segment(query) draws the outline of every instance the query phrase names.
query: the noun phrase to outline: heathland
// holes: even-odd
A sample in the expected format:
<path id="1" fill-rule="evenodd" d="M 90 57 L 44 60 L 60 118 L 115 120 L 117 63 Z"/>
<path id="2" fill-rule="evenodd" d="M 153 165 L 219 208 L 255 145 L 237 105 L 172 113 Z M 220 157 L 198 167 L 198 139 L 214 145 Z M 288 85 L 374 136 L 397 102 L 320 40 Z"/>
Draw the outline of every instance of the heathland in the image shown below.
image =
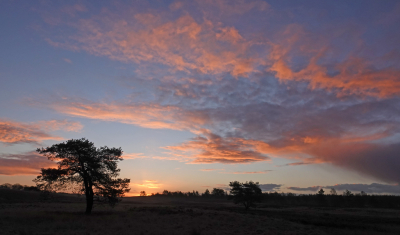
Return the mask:
<path id="1" fill-rule="evenodd" d="M 367 204 L 353 207 L 352 204 L 333 206 L 319 202 L 315 204 L 289 203 L 301 199 L 271 197 L 258 204 L 256 208 L 246 210 L 239 204 L 234 204 L 225 197 L 172 197 L 166 196 L 134 197 L 126 197 L 113 208 L 105 205 L 95 205 L 92 215 L 84 215 L 85 197 L 76 195 L 62 194 L 44 195 L 40 192 L 17 190 L 0 189 L 0 234 L 80 234 L 84 235 L 93 234 L 400 234 L 400 213 L 399 206 L 386 204 L 371 206 Z M 398 196 L 394 198 L 393 203 L 398 202 Z"/>

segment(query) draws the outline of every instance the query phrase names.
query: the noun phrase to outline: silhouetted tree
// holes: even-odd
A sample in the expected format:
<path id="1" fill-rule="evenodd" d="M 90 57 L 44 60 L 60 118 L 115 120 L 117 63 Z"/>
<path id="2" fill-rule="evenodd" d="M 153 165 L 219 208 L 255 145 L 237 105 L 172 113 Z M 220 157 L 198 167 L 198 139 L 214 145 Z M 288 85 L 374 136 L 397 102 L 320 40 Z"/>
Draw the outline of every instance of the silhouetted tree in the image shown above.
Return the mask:
<path id="1" fill-rule="evenodd" d="M 317 195 L 320 196 L 324 196 L 325 191 L 321 188 L 318 192 Z"/>
<path id="2" fill-rule="evenodd" d="M 225 195 L 225 191 L 223 189 L 213 188 L 213 191 L 212 189 L 211 195 L 218 197 L 226 196 Z"/>
<path id="3" fill-rule="evenodd" d="M 336 190 L 333 188 L 331 188 L 330 193 L 331 195 L 335 195 L 336 197 L 337 193 Z"/>
<path id="4" fill-rule="evenodd" d="M 366 195 L 368 194 L 363 191 L 361 191 L 360 194 L 362 196 L 368 196 Z"/>
<path id="5" fill-rule="evenodd" d="M 22 185 L 17 183 L 17 184 L 12 185 L 12 189 L 15 190 L 23 190 L 24 189 L 24 185 L 23 187 Z"/>
<path id="6" fill-rule="evenodd" d="M 251 207 L 255 207 L 255 203 L 261 201 L 262 197 L 262 190 L 261 190 L 258 182 L 255 183 L 252 181 L 244 183 L 241 183 L 237 181 L 233 181 L 235 182 L 230 182 L 229 186 L 231 187 L 230 192 L 231 197 L 229 198 L 233 199 L 233 200 L 235 204 L 242 203 L 245 207 L 246 210 L 250 208 Z"/>
<path id="7" fill-rule="evenodd" d="M 207 188 L 206 191 L 201 195 L 205 197 L 206 197 L 210 196 L 210 192 Z"/>
<path id="8" fill-rule="evenodd" d="M 12 185 L 10 183 L 6 183 L 1 185 L 0 184 L 0 188 L 5 189 L 12 189 Z"/>
<path id="9" fill-rule="evenodd" d="M 169 190 L 164 190 L 162 194 L 162 195 L 167 196 L 171 196 L 171 192 L 167 191 Z"/>
<path id="10" fill-rule="evenodd" d="M 147 196 L 146 192 L 144 191 L 140 191 L 140 196 Z"/>
<path id="11" fill-rule="evenodd" d="M 350 191 L 346 189 L 343 193 L 343 196 L 350 197 L 348 196 L 353 196 L 353 193 Z"/>
<path id="12" fill-rule="evenodd" d="M 90 214 L 92 209 L 95 195 L 98 201 L 103 202 L 108 202 L 112 207 L 119 201 L 117 197 L 121 197 L 131 189 L 128 188 L 130 180 L 117 178 L 120 171 L 117 167 L 117 162 L 123 160 L 121 156 L 122 152 L 121 148 L 108 148 L 107 146 L 96 148 L 93 143 L 84 138 L 81 139 L 72 139 L 62 143 L 56 144 L 46 148 L 37 149 L 37 152 L 44 155 L 50 160 L 55 161 L 58 166 L 55 168 L 41 169 L 41 174 L 34 180 L 39 188 L 57 190 L 72 188 L 78 188 L 79 192 L 85 193 L 86 199 L 86 214 Z"/>

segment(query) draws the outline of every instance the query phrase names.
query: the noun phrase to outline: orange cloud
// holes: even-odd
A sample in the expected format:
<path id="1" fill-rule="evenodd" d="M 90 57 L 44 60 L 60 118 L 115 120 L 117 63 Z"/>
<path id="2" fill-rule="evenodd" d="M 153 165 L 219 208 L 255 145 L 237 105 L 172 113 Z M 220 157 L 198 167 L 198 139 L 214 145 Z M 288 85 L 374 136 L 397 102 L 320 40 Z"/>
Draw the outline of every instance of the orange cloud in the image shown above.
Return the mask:
<path id="1" fill-rule="evenodd" d="M 248 172 L 244 171 L 230 172 L 221 172 L 219 173 L 228 174 L 265 174 L 271 171 L 272 170 L 265 170 L 263 171 L 254 171 Z"/>
<path id="2" fill-rule="evenodd" d="M 203 135 L 195 137 L 192 140 L 176 146 L 168 146 L 163 148 L 172 151 L 173 154 L 177 152 L 182 155 L 189 154 L 188 158 L 193 159 L 190 163 L 246 163 L 269 160 L 269 158 L 254 150 L 254 146 L 247 144 L 239 139 L 237 138 L 224 138 L 210 132 L 205 131 Z"/>
<path id="3" fill-rule="evenodd" d="M 176 106 L 164 106 L 157 104 L 109 104 L 89 102 L 73 102 L 63 101 L 49 105 L 55 110 L 62 113 L 74 116 L 106 121 L 115 121 L 123 123 L 136 125 L 147 128 L 158 129 L 191 130 L 195 131 L 208 122 L 208 117 L 199 112 L 185 110 Z"/>
<path id="4" fill-rule="evenodd" d="M 215 171 L 220 171 L 225 169 L 200 169 L 200 171 L 206 171 L 204 172 Z"/>
<path id="5" fill-rule="evenodd" d="M 62 130 L 67 131 L 77 131 L 81 130 L 83 126 L 80 123 L 63 120 L 59 121 L 57 120 L 45 121 L 41 121 L 34 123 L 23 123 L 11 121 L 4 120 L 0 120 L 0 142 L 9 144 L 24 143 L 36 143 L 40 142 L 44 140 L 62 140 L 62 137 L 55 136 L 49 135 L 48 131 Z"/>
<path id="6" fill-rule="evenodd" d="M 75 25 L 78 32 L 75 36 L 71 37 L 65 42 L 58 42 L 51 39 L 46 39 L 52 46 L 83 50 L 95 55 L 106 56 L 114 60 L 137 63 L 146 62 L 155 62 L 169 66 L 175 70 L 188 72 L 192 71 L 210 74 L 230 73 L 234 76 L 248 76 L 262 61 L 257 59 L 255 55 L 250 56 L 249 52 L 252 42 L 245 40 L 234 27 L 225 27 L 220 24 L 215 25 L 212 21 L 204 19 L 202 23 L 197 22 L 192 16 L 185 14 L 170 22 L 166 13 L 158 15 L 147 13 L 140 13 L 133 15 L 104 17 L 104 12 L 101 16 L 80 20 Z M 257 5 L 243 4 L 252 8 Z"/>
<path id="7" fill-rule="evenodd" d="M 136 186 L 150 188 L 159 188 L 162 184 L 159 183 L 155 180 L 146 180 L 141 184 L 135 184 Z"/>
<path id="8" fill-rule="evenodd" d="M 369 61 L 360 57 L 354 56 L 350 56 L 343 60 L 334 64 L 334 72 L 330 74 L 327 66 L 322 64 L 321 60 L 325 59 L 333 49 L 328 46 L 328 42 L 322 45 L 301 27 L 296 25 L 290 25 L 281 33 L 276 37 L 280 39 L 278 43 L 271 43 L 272 48 L 269 54 L 269 61 L 270 65 L 266 70 L 275 73 L 276 77 L 282 81 L 292 81 L 308 82 L 311 89 L 321 88 L 337 92 L 338 96 L 351 95 L 370 96 L 384 98 L 400 95 L 400 70 L 391 67 L 381 68 L 374 68 L 374 61 Z M 290 64 L 294 56 L 304 56 L 303 61 L 308 61 L 307 65 L 295 70 Z"/>
<path id="9" fill-rule="evenodd" d="M 144 153 L 124 153 L 122 157 L 123 159 L 128 160 L 143 158 L 148 158 L 142 154 Z"/>
<path id="10" fill-rule="evenodd" d="M 44 157 L 35 152 L 30 152 L 22 154 L 0 154 L 0 175 L 37 175 L 40 173 L 40 169 L 43 168 L 55 167 L 54 162 L 48 160 L 47 157 Z"/>

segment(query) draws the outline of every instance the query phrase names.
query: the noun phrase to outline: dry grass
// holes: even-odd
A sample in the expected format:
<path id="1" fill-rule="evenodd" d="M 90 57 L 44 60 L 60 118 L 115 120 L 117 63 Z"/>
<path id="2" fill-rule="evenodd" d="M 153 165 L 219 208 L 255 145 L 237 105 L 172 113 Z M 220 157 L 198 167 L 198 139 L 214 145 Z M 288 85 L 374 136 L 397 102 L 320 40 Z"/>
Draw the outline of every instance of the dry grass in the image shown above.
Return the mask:
<path id="1" fill-rule="evenodd" d="M 202 198 L 156 198 L 152 197 L 132 198 L 127 198 L 115 208 L 103 207 L 95 207 L 91 216 L 84 215 L 85 204 L 74 198 L 66 199 L 50 202 L 30 201 L 26 202 L 20 201 L 21 195 L 18 201 L 0 200 L 0 234 L 80 234 L 84 235 L 93 234 L 215 234 L 400 234 L 400 213 L 396 210 L 356 209 L 299 208 L 264 208 L 245 212 L 241 207 L 233 205 L 230 201 L 216 199 L 206 200 Z"/>

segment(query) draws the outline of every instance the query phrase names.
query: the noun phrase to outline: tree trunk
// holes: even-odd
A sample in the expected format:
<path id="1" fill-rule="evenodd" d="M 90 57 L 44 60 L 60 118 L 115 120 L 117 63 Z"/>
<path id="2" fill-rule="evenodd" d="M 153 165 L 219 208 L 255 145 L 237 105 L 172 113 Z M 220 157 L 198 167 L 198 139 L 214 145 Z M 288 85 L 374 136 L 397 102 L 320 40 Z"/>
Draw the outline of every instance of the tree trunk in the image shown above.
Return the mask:
<path id="1" fill-rule="evenodd" d="M 86 195 L 86 210 L 85 214 L 91 214 L 92 209 L 93 205 L 93 193 L 92 189 L 88 189 L 90 190 L 87 190 Z"/>
<path id="2" fill-rule="evenodd" d="M 85 214 L 89 215 L 89 213 L 90 215 L 92 210 L 93 204 L 93 197 L 94 195 L 92 185 L 90 181 L 86 179 L 84 181 L 85 186 L 86 204 L 86 209 Z"/>

